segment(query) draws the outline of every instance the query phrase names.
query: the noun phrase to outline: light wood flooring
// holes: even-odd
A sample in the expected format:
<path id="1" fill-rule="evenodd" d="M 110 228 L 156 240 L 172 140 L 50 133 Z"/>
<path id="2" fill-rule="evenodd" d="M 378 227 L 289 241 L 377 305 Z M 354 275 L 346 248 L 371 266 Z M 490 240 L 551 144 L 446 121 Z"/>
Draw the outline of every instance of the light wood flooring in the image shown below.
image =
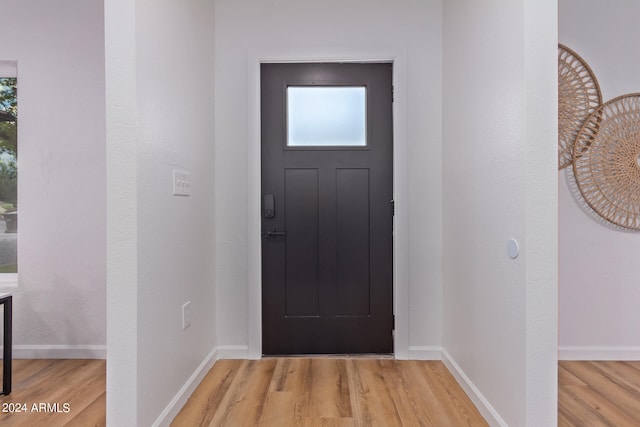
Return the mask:
<path id="1" fill-rule="evenodd" d="M 255 361 L 219 361 L 210 371 L 173 423 L 173 427 L 212 426 L 355 426 L 445 426 L 486 425 L 444 366 L 439 362 L 409 362 L 384 359 L 290 358 Z M 25 426 L 69 426 L 88 427 L 105 425 L 105 360 L 14 360 L 13 391 L 10 396 L 0 396 L 0 427 Z M 559 365 L 559 427 L 596 427 L 601 426 L 640 427 L 640 362 L 575 362 L 561 361 Z M 64 403 L 69 403 L 70 412 L 32 412 L 32 403 L 58 404 L 62 411 Z M 28 404 L 28 413 L 1 413 L 4 404 Z"/>
<path id="2" fill-rule="evenodd" d="M 328 426 L 339 427 L 364 426 L 371 427 L 418 426 L 459 427 L 488 425 L 442 363 L 429 361 L 399 361 L 391 359 L 356 358 L 267 358 L 258 361 L 236 360 L 222 360 L 217 362 L 173 422 L 174 427 L 214 426 L 219 427 L 259 426 L 296 427 Z"/>
<path id="3" fill-rule="evenodd" d="M 14 360 L 12 372 L 13 379 L 12 392 L 9 396 L 0 395 L 0 427 L 34 427 L 38 426 L 55 427 L 67 426 L 80 427 L 105 426 L 106 408 L 106 372 L 104 360 Z"/>
<path id="4" fill-rule="evenodd" d="M 581 361 L 560 361 L 558 370 L 559 382 L 559 416 L 558 423 L 559 427 L 597 427 L 601 426 L 624 427 L 640 427 L 640 362 L 621 362 L 601 361 L 597 362 Z"/>

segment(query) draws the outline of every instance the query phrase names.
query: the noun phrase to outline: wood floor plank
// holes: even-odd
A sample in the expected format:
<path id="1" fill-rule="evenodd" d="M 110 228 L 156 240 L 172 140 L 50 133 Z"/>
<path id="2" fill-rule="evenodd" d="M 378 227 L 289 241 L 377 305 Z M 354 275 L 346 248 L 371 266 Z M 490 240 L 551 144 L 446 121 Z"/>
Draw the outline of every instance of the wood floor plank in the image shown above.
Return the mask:
<path id="1" fill-rule="evenodd" d="M 486 421 L 481 417 L 477 417 L 477 410 L 471 401 L 461 389 L 452 375 L 442 363 L 430 363 L 421 365 L 422 370 L 426 373 L 427 378 L 430 384 L 434 384 L 434 391 L 436 396 L 438 396 L 439 402 L 446 412 L 446 417 L 447 425 L 456 426 L 487 426 Z"/>
<path id="2" fill-rule="evenodd" d="M 187 425 L 195 427 L 208 426 L 211 422 L 215 413 L 221 406 L 223 398 L 229 389 L 233 380 L 238 372 L 241 361 L 237 360 L 219 360 L 211 369 L 204 378 L 199 386 L 212 392 L 208 393 L 194 393 L 189 399 L 182 410 L 183 416 L 183 425 Z M 172 427 L 181 427 L 173 422 Z"/>
<path id="3" fill-rule="evenodd" d="M 106 364 L 104 360 L 19 360 L 13 362 L 13 383 L 11 396 L 0 396 L 0 403 L 14 404 L 21 403 L 26 405 L 27 412 L 0 413 L 0 425 L 8 427 L 24 427 L 77 425 L 86 426 L 105 426 L 106 402 L 105 396 L 106 384 Z"/>
<path id="4" fill-rule="evenodd" d="M 568 420 L 563 412 L 559 411 L 558 416 L 558 427 L 578 427 L 573 423 Z"/>
<path id="5" fill-rule="evenodd" d="M 598 419 L 605 425 L 620 426 L 638 426 L 638 419 L 633 418 L 613 402 L 586 386 L 567 386 L 562 389 L 562 394 L 571 392 L 572 398 L 579 400 L 583 407 L 589 408 L 592 414 L 597 415 Z"/>
<path id="6" fill-rule="evenodd" d="M 313 358 L 311 361 L 311 378 L 309 408 L 308 418 L 326 418 L 330 419 L 339 418 L 351 418 L 352 414 L 349 384 L 345 360 L 333 358 Z"/>
<path id="7" fill-rule="evenodd" d="M 14 378 L 15 384 L 9 399 L 15 402 L 16 396 L 19 396 L 22 390 L 28 390 L 31 398 L 38 401 L 46 398 L 52 385 L 57 389 L 57 385 L 61 383 L 65 377 L 75 370 L 76 366 L 67 360 L 41 360 L 34 363 L 22 377 Z M 47 381 L 41 381 L 46 376 Z"/>
<path id="8" fill-rule="evenodd" d="M 276 364 L 275 360 L 253 360 L 249 361 L 244 361 L 241 365 L 241 369 L 234 379 L 230 388 L 230 400 L 222 407 L 222 411 L 217 412 L 210 424 L 211 427 L 233 426 L 255 426 L 259 424 L 266 397 Z"/>
<path id="9" fill-rule="evenodd" d="M 274 369 L 273 375 L 269 387 L 269 393 L 274 392 L 281 392 L 286 391 L 285 388 L 286 383 L 292 372 L 289 368 L 291 363 L 294 359 L 285 358 L 281 359 L 276 359 L 276 365 Z"/>
<path id="10" fill-rule="evenodd" d="M 453 378 L 445 376 L 446 369 L 441 362 L 398 361 L 391 359 L 359 358 L 297 357 L 241 361 L 234 367 L 236 373 L 225 388 L 224 397 L 216 399 L 220 404 L 209 405 L 208 425 L 217 427 L 234 426 L 357 427 L 400 427 L 445 426 L 487 425 L 472 404 L 461 396 L 466 396 Z M 186 405 L 174 421 L 172 426 L 205 425 L 192 418 L 194 413 Z M 207 398 L 198 395 L 210 395 L 220 388 L 213 382 L 203 382 L 189 401 L 202 402 Z M 441 364 L 442 371 L 434 367 L 429 376 L 421 367 L 426 363 Z M 467 421 L 467 411 L 474 412 L 479 422 L 473 423 Z M 460 396 L 453 397 L 446 388 L 456 388 Z M 451 412 L 461 408 L 463 415 L 454 416 Z M 431 385 L 429 381 L 437 381 L 439 385 Z M 442 395 L 437 397 L 436 388 Z"/>
<path id="11" fill-rule="evenodd" d="M 580 427 L 603 425 L 617 427 L 640 427 L 640 370 L 635 368 L 636 362 L 598 361 L 560 361 L 559 366 L 559 401 L 558 405 L 559 419 L 559 425 Z M 561 379 L 566 372 L 571 377 L 570 383 Z"/>
<path id="12" fill-rule="evenodd" d="M 296 398 L 294 406 L 293 425 L 297 427 L 305 424 L 309 418 L 309 412 L 310 392 L 312 381 L 312 372 L 311 359 L 307 358 L 278 358 L 272 381 L 270 387 L 270 391 L 279 391 L 292 393 Z"/>
<path id="13" fill-rule="evenodd" d="M 292 392 L 278 391 L 268 392 L 262 413 L 258 425 L 264 427 L 278 426 L 287 427 L 294 427 L 301 424 L 296 419 L 296 409 L 299 402 L 299 396 Z"/>
<path id="14" fill-rule="evenodd" d="M 97 398 L 88 406 L 68 423 L 64 427 L 101 427 L 106 426 L 106 391 Z"/>
<path id="15" fill-rule="evenodd" d="M 467 410 L 466 396 L 441 362 L 429 362 L 365 359 L 366 364 L 359 366 L 360 359 L 348 359 L 314 362 L 317 358 L 281 358 L 263 365 L 261 361 L 218 361 L 208 374 L 174 422 L 172 426 L 203 426 L 270 425 L 303 427 L 410 426 L 454 426 L 475 425 L 463 417 Z M 71 413 L 0 414 L 0 425 L 4 427 L 65 426 L 105 426 L 105 361 L 14 360 L 13 393 L 9 396 L 0 396 L 0 402 L 40 402 L 52 404 L 58 399 L 68 400 L 71 405 Z M 559 362 L 559 392 L 558 425 L 562 427 L 595 427 L 599 426 L 640 427 L 640 362 Z M 330 405 L 311 403 L 314 398 L 325 399 Z M 313 391 L 315 386 L 321 386 L 323 390 Z M 462 395 L 450 394 L 455 389 Z"/>
<path id="16" fill-rule="evenodd" d="M 356 425 L 354 422 L 353 418 L 319 418 L 317 419 L 309 419 L 303 424 L 300 426 L 309 427 L 355 427 Z"/>
<path id="17" fill-rule="evenodd" d="M 571 425 L 577 427 L 597 427 L 610 426 L 600 415 L 596 410 L 587 406 L 575 394 L 568 392 L 567 387 L 559 388 L 559 412 L 567 421 Z M 583 386 L 568 386 L 571 387 L 585 387 Z"/>
<path id="18" fill-rule="evenodd" d="M 558 382 L 559 386 L 578 385 L 585 386 L 583 385 L 587 385 L 581 380 L 570 372 L 564 367 L 563 362 L 560 362 L 558 366 Z"/>
<path id="19" fill-rule="evenodd" d="M 315 358 L 282 358 L 273 360 L 264 365 L 262 361 L 217 361 L 172 425 L 176 427 L 206 426 L 269 425 L 302 427 L 411 426 L 445 426 L 484 425 L 484 420 L 474 425 L 462 415 L 475 409 L 441 362 L 430 362 L 365 359 L 366 364 L 360 365 L 361 359 L 343 359 L 339 361 L 314 363 Z M 4 427 L 65 426 L 105 426 L 105 361 L 13 360 L 13 393 L 9 396 L 0 396 L 0 402 L 22 402 L 65 403 L 54 401 L 61 398 L 71 404 L 71 413 L 56 413 L 0 414 L 0 425 Z M 559 362 L 559 388 L 558 427 L 595 427 L 599 426 L 640 427 L 640 362 L 563 362 Z M 320 399 L 326 395 L 334 407 L 311 403 L 311 394 Z M 323 391 L 312 391 L 315 386 L 322 386 Z"/>
<path id="20" fill-rule="evenodd" d="M 433 405 L 435 398 L 432 393 L 431 389 L 422 376 L 418 374 L 417 364 L 412 362 L 404 363 L 399 361 L 391 360 L 381 364 L 383 366 L 382 375 L 389 388 L 396 391 L 391 396 L 398 411 L 399 417 L 403 425 L 407 425 L 423 427 L 429 427 L 438 425 L 433 420 L 439 418 L 433 414 L 439 408 Z"/>
<path id="21" fill-rule="evenodd" d="M 623 385 L 640 399 L 640 376 L 637 374 L 637 370 L 627 363 L 623 362 L 601 361 L 592 363 L 592 366 L 597 369 L 604 375 L 615 380 L 618 383 Z"/>
<path id="22" fill-rule="evenodd" d="M 397 426 L 401 425 L 401 419 L 394 402 L 390 397 L 387 386 L 380 372 L 380 360 L 370 359 L 366 359 L 360 360 L 352 359 L 347 361 L 349 368 L 349 382 L 351 386 L 351 404 L 360 410 L 355 414 L 356 425 L 376 427 Z"/>
<path id="23" fill-rule="evenodd" d="M 634 390 L 629 388 L 626 384 L 619 381 L 613 376 L 604 373 L 598 369 L 598 365 L 591 362 L 574 362 L 565 365 L 566 369 L 574 375 L 586 383 L 591 389 L 595 390 L 602 395 L 606 396 L 631 417 L 636 420 L 640 420 L 640 395 Z"/>
<path id="24" fill-rule="evenodd" d="M 18 359 L 13 361 L 13 369 L 12 376 L 14 384 L 21 384 L 23 387 L 28 388 L 32 385 L 34 381 L 41 381 L 42 373 L 50 368 L 51 364 L 56 363 L 56 361 L 41 359 L 26 360 L 24 359 Z"/>
<path id="25" fill-rule="evenodd" d="M 640 370 L 640 361 L 628 361 L 624 363 L 626 363 L 631 366 L 635 368 L 636 369 Z"/>
<path id="26" fill-rule="evenodd" d="M 215 394 L 216 390 L 225 394 L 214 399 L 220 403 L 208 407 L 216 413 L 207 415 L 210 426 L 268 425 L 304 427 L 330 426 L 347 427 L 382 426 L 386 427 L 423 426 L 454 427 L 487 425 L 442 362 L 400 361 L 391 359 L 353 358 L 279 358 L 270 360 L 236 362 L 236 373 L 220 391 L 219 385 L 208 384 L 209 391 L 198 389 L 195 393 Z M 564 427 L 596 427 L 601 426 L 640 427 L 640 372 L 636 363 L 622 362 L 560 362 L 558 367 L 559 383 L 558 425 Z M 194 422 L 182 423 L 182 411 L 174 422 L 174 426 L 201 425 Z"/>

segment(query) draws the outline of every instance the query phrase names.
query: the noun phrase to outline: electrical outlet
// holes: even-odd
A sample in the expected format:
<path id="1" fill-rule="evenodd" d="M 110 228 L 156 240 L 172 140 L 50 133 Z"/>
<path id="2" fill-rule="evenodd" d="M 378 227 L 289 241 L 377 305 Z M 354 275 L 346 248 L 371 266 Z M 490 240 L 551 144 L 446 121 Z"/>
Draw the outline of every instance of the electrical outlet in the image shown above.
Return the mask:
<path id="1" fill-rule="evenodd" d="M 191 182 L 190 177 L 190 173 L 174 169 L 173 172 L 173 195 L 178 196 L 190 196 L 190 188 Z"/>
<path id="2" fill-rule="evenodd" d="M 184 330 L 191 325 L 191 305 L 190 301 L 189 301 L 182 305 L 182 329 Z"/>

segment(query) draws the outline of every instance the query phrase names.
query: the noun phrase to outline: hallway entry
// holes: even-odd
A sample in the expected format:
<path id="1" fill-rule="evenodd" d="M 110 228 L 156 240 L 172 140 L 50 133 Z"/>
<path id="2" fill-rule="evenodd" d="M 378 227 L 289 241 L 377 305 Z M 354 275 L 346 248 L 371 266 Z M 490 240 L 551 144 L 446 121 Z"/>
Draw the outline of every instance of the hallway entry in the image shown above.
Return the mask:
<path id="1" fill-rule="evenodd" d="M 393 353 L 393 180 L 392 65 L 385 63 L 270 63 L 261 65 L 262 317 L 263 353 L 267 355 L 317 354 Z"/>

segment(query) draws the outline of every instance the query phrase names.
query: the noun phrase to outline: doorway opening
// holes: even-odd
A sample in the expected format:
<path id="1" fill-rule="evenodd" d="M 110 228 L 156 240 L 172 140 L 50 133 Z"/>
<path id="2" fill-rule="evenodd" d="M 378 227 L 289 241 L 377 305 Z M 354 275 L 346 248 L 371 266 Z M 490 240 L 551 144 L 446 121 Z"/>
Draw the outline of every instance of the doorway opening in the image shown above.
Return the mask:
<path id="1" fill-rule="evenodd" d="M 409 348 L 409 263 L 408 172 L 408 149 L 407 126 L 408 115 L 407 94 L 407 61 L 405 49 L 365 49 L 364 48 L 308 48 L 302 49 L 280 48 L 262 48 L 248 51 L 248 91 L 249 115 L 247 163 L 248 167 L 248 259 L 248 346 L 231 346 L 225 350 L 229 356 L 259 359 L 263 356 L 262 325 L 262 212 L 263 203 L 261 175 L 261 121 L 260 94 L 261 88 L 260 73 L 261 65 L 269 63 L 392 63 L 394 92 L 393 113 L 393 193 L 395 212 L 393 219 L 393 310 L 395 323 L 393 337 L 393 351 L 395 359 L 407 359 L 411 357 L 423 357 L 424 348 Z"/>

